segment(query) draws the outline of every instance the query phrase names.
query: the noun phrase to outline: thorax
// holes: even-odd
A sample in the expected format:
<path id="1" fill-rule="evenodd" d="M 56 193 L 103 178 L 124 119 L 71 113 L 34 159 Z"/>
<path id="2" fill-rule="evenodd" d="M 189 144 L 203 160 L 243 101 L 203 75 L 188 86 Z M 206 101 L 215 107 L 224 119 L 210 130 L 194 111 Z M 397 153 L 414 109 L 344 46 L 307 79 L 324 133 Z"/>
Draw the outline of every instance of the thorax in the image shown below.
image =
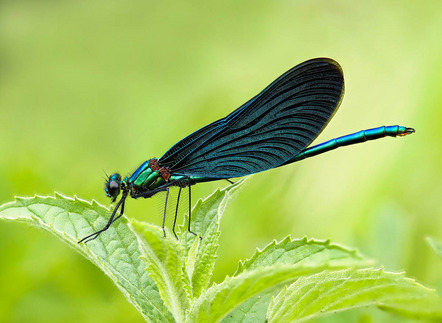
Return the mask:
<path id="1" fill-rule="evenodd" d="M 140 165 L 136 171 L 129 177 L 125 179 L 126 184 L 131 191 L 142 192 L 155 189 L 169 181 L 171 177 L 169 171 L 165 168 L 160 166 L 157 159 L 154 158 L 147 161 Z"/>

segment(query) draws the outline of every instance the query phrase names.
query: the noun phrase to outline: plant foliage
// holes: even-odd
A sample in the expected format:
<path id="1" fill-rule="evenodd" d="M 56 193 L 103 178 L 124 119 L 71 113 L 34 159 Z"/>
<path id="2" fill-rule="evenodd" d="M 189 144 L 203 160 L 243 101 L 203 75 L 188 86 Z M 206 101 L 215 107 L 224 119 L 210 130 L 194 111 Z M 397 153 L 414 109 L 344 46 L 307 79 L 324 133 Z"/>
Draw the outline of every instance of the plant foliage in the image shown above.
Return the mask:
<path id="1" fill-rule="evenodd" d="M 265 322 L 282 322 L 303 321 L 348 309 L 373 306 L 410 318 L 442 320 L 442 300 L 435 292 L 398 273 L 393 273 L 371 268 L 371 262 L 354 251 L 326 241 L 286 238 L 280 242 L 274 241 L 261 250 L 257 249 L 249 259 L 239 262 L 238 268 L 232 276 L 227 276 L 221 284 L 211 282 L 219 248 L 220 220 L 228 202 L 239 189 L 243 181 L 239 181 L 223 189 L 219 189 L 204 200 L 198 201 L 192 212 L 192 229 L 202 235 L 202 239 L 187 232 L 185 223 L 180 227 L 177 241 L 169 231 L 165 238 L 161 229 L 154 225 L 130 220 L 124 217 L 96 239 L 86 244 L 78 244 L 79 239 L 102 228 L 108 220 L 110 210 L 94 201 L 89 202 L 76 198 L 69 198 L 57 193 L 52 197 L 19 198 L 0 207 L 0 219 L 24 222 L 48 231 L 68 244 L 102 269 L 148 322 Z"/>

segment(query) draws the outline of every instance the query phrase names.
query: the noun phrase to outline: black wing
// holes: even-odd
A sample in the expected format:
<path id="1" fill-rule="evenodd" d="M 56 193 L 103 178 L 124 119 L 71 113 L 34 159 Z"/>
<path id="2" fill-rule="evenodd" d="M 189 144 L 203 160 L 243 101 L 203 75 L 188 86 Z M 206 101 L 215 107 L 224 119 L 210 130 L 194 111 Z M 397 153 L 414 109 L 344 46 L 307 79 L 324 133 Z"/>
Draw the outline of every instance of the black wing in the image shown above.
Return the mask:
<path id="1" fill-rule="evenodd" d="M 161 165 L 169 167 L 171 172 L 192 176 L 215 178 L 228 178 L 244 176 L 277 167 L 302 151 L 315 139 L 327 124 L 338 108 L 344 94 L 344 83 L 342 70 L 338 63 L 328 58 L 317 58 L 299 64 L 282 75 L 256 96 L 227 116 L 204 127 L 184 138 L 168 150 L 159 160 Z"/>

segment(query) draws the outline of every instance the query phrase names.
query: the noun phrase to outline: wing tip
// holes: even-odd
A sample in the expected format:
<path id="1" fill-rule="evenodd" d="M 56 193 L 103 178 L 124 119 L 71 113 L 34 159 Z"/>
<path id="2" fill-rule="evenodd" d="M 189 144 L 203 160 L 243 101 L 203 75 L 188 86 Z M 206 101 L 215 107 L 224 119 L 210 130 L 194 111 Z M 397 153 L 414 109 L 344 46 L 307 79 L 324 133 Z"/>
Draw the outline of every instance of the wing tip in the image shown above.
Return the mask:
<path id="1" fill-rule="evenodd" d="M 343 74 L 343 70 L 340 64 L 335 60 L 331 58 L 327 57 L 316 57 L 318 58 L 314 58 L 307 60 L 300 64 L 307 64 L 305 65 L 311 64 L 326 63 L 333 66 Z"/>

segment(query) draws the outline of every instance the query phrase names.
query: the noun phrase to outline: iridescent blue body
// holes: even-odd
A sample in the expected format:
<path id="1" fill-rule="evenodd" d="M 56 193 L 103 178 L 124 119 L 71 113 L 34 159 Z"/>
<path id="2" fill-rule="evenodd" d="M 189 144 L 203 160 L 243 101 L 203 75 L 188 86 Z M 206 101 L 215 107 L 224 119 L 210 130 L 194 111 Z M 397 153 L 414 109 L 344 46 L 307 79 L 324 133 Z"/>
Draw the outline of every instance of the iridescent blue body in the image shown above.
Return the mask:
<path id="1" fill-rule="evenodd" d="M 409 128 L 395 125 L 393 126 L 383 126 L 371 129 L 364 130 L 337 138 L 332 139 L 326 142 L 307 148 L 297 155 L 281 165 L 282 166 L 330 151 L 340 147 L 377 139 L 388 136 L 393 137 L 406 135 L 413 131 Z M 135 172 L 129 177 L 127 177 L 121 182 L 128 187 L 134 198 L 139 194 L 147 190 L 153 191 L 165 185 L 169 182 L 175 182 L 188 181 L 193 184 L 217 180 L 221 178 L 201 177 L 172 174 L 167 182 L 160 174 L 158 170 L 154 171 L 149 167 L 149 160 L 141 164 Z"/>
<path id="2" fill-rule="evenodd" d="M 338 63 L 329 58 L 318 58 L 301 63 L 283 74 L 257 95 L 227 116 L 196 131 L 175 144 L 159 159 L 153 158 L 143 162 L 132 175 L 123 179 L 119 174 L 112 174 L 107 181 L 105 189 L 107 195 L 114 202 L 121 192 L 122 196 L 117 204 L 106 226 L 100 230 L 84 238 L 80 242 L 93 240 L 106 230 L 123 214 L 125 202 L 128 195 L 135 199 L 142 197 L 148 198 L 160 192 L 166 192 L 166 198 L 163 221 L 163 230 L 165 235 L 165 218 L 170 187 L 175 186 L 179 187 L 173 230 L 174 235 L 179 200 L 182 188 L 189 187 L 189 212 L 188 231 L 193 233 L 190 229 L 191 186 L 198 183 L 245 176 L 285 165 L 341 147 L 389 136 L 394 137 L 413 133 L 414 129 L 401 126 L 386 126 L 365 130 L 330 140 L 315 146 L 308 147 L 326 126 L 336 112 L 342 100 L 344 92 L 344 82 L 342 70 Z M 116 216 L 119 208 L 121 212 Z"/>
<path id="3" fill-rule="evenodd" d="M 333 150 L 340 147 L 365 142 L 371 140 L 379 139 L 388 136 L 393 137 L 406 135 L 414 132 L 414 129 L 402 126 L 395 125 L 393 126 L 383 126 L 375 128 L 358 131 L 358 132 L 333 139 L 317 145 L 310 147 L 281 165 L 282 166 L 304 159 Z"/>

